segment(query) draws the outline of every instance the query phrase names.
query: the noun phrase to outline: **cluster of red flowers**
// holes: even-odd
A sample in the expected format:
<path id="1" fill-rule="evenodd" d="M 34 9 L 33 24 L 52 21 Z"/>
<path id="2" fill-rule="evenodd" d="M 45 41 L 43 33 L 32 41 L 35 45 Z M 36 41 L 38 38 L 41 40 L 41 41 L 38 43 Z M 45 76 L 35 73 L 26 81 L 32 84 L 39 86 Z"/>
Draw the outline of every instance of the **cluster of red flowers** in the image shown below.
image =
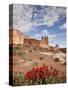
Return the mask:
<path id="1" fill-rule="evenodd" d="M 32 79 L 30 80 L 41 79 L 48 78 L 50 76 L 56 77 L 58 75 L 58 71 L 57 70 L 52 68 L 52 71 L 49 67 L 48 69 L 48 66 L 43 65 L 42 67 L 38 67 L 34 68 L 26 73 L 24 77 L 26 77 L 24 78 L 28 80 Z"/>

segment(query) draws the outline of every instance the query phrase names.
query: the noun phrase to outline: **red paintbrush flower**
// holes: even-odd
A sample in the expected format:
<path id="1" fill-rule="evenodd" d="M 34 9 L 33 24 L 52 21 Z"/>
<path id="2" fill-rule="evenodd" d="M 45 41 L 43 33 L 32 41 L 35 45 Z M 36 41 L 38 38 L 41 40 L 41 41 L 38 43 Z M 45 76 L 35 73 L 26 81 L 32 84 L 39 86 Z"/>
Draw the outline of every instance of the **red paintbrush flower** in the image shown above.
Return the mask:
<path id="1" fill-rule="evenodd" d="M 28 79 L 26 80 L 31 79 L 32 79 L 34 74 L 32 73 L 34 72 L 30 71 L 25 74 L 25 79 Z"/>
<path id="2" fill-rule="evenodd" d="M 35 72 L 35 78 L 38 79 L 39 77 L 39 71 L 40 73 L 39 67 L 36 67 Z"/>
<path id="3" fill-rule="evenodd" d="M 30 72 L 27 72 L 25 75 L 25 79 L 30 79 Z"/>
<path id="4" fill-rule="evenodd" d="M 58 71 L 55 69 L 54 68 L 53 75 L 54 77 L 58 75 Z"/>
<path id="5" fill-rule="evenodd" d="M 44 79 L 45 75 L 44 73 L 40 73 L 40 78 L 43 79 Z"/>
<path id="6" fill-rule="evenodd" d="M 39 78 L 43 80 L 45 78 L 47 78 L 52 75 L 54 77 L 56 77 L 58 75 L 58 71 L 57 70 L 52 68 L 53 69 L 49 69 L 48 66 L 41 66 L 43 67 L 38 68 L 40 67 L 32 68 L 32 70 L 26 73 L 24 77 L 26 78 L 24 79 L 31 80 L 39 79 Z"/>
<path id="7" fill-rule="evenodd" d="M 35 78 L 38 79 L 39 79 L 39 72 L 36 72 L 35 74 Z"/>
<path id="8" fill-rule="evenodd" d="M 47 72 L 49 70 L 47 65 L 46 67 L 45 65 L 45 71 Z"/>
<path id="9" fill-rule="evenodd" d="M 37 68 L 36 66 L 35 72 L 39 72 L 40 71 L 38 66 Z"/>
<path id="10" fill-rule="evenodd" d="M 43 67 L 40 67 L 40 72 L 44 73 L 45 71 L 45 66 L 41 66 Z"/>

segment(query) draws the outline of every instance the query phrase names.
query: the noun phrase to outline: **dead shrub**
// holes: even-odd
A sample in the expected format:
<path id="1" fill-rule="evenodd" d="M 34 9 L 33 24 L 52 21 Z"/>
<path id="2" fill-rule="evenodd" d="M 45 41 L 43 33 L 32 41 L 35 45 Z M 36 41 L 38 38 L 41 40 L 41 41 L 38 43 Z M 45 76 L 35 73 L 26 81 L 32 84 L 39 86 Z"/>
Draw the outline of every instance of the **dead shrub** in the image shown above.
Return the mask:
<path id="1" fill-rule="evenodd" d="M 30 54 L 32 51 L 33 50 L 29 50 Z"/>
<path id="2" fill-rule="evenodd" d="M 54 61 L 59 62 L 59 58 L 55 58 Z"/>
<path id="3" fill-rule="evenodd" d="M 41 57 L 39 59 L 41 60 L 45 58 Z"/>

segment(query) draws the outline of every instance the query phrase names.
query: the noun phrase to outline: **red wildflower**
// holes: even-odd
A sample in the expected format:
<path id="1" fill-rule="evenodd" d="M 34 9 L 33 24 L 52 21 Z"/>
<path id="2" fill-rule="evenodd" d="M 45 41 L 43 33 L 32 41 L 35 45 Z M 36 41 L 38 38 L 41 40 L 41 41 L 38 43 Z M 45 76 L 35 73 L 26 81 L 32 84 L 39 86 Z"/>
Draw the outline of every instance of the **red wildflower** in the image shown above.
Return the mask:
<path id="1" fill-rule="evenodd" d="M 40 72 L 39 67 L 36 67 L 35 72 L 35 78 L 38 79 L 39 78 L 39 74 Z"/>
<path id="2" fill-rule="evenodd" d="M 31 71 L 34 75 L 35 73 L 35 69 L 34 67 Z"/>
<path id="3" fill-rule="evenodd" d="M 44 79 L 45 75 L 44 73 L 40 73 L 40 78 L 43 79 Z"/>
<path id="4" fill-rule="evenodd" d="M 40 67 L 40 72 L 44 73 L 45 71 L 45 66 L 41 66 L 43 67 Z"/>
<path id="5" fill-rule="evenodd" d="M 39 77 L 39 72 L 36 72 L 35 75 L 36 79 L 40 78 Z"/>
<path id="6" fill-rule="evenodd" d="M 49 70 L 45 73 L 45 77 L 48 78 L 51 74 L 51 72 Z"/>
<path id="7" fill-rule="evenodd" d="M 25 75 L 25 79 L 30 79 L 30 72 L 27 72 Z"/>
<path id="8" fill-rule="evenodd" d="M 58 75 L 58 71 L 55 69 L 54 68 L 53 75 L 54 77 Z"/>
<path id="9" fill-rule="evenodd" d="M 36 68 L 35 72 L 39 72 L 39 67 L 36 67 Z"/>
<path id="10" fill-rule="evenodd" d="M 45 70 L 47 73 L 48 69 L 48 66 L 45 66 Z"/>
<path id="11" fill-rule="evenodd" d="M 54 77 L 58 75 L 58 71 L 57 70 L 52 68 L 53 69 L 49 69 L 48 66 L 43 66 L 39 68 L 39 67 L 34 68 L 30 71 L 25 74 L 25 79 L 30 80 L 30 79 L 34 80 L 32 79 L 37 79 L 41 78 L 42 79 L 47 78 L 52 75 Z"/>
<path id="12" fill-rule="evenodd" d="M 32 79 L 34 74 L 32 73 L 34 72 L 30 71 L 25 74 L 25 79 Z"/>
<path id="13" fill-rule="evenodd" d="M 35 70 L 34 66 L 32 69 L 33 73 Z"/>

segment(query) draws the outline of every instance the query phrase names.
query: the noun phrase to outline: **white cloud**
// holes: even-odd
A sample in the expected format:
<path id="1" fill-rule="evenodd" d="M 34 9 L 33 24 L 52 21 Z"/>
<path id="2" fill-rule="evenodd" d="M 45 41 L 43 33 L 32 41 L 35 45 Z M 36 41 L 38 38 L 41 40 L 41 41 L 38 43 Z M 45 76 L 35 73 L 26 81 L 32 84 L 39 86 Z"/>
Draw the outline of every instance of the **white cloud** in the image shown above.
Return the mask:
<path id="1" fill-rule="evenodd" d="M 41 32 L 37 34 L 35 34 L 33 38 L 40 39 L 43 37 L 41 36 L 48 36 L 49 37 L 49 41 L 53 41 L 57 35 L 53 34 L 50 34 L 47 29 L 45 30 L 44 30 Z"/>
<path id="2" fill-rule="evenodd" d="M 45 16 L 43 16 L 41 21 L 43 22 L 41 23 L 42 22 L 36 23 L 39 21 L 35 21 L 34 26 L 35 24 L 35 26 L 44 24 L 49 27 L 53 26 L 55 23 L 56 22 L 60 20 L 61 18 L 62 20 L 62 16 L 64 18 L 66 14 L 66 9 L 65 8 L 61 8 L 60 6 L 60 8 L 56 7 L 49 7 L 45 8 L 44 14 L 45 12 L 46 10 L 46 14 L 43 15 Z"/>
<path id="3" fill-rule="evenodd" d="M 52 35 L 47 36 L 50 38 L 53 38 L 57 36 L 54 34 Z"/>
<path id="4" fill-rule="evenodd" d="M 53 24 L 59 20 L 61 19 L 58 19 L 62 17 L 60 16 L 65 16 L 66 12 L 65 8 L 52 7 L 48 7 L 47 10 L 47 15 L 43 16 L 45 17 L 45 21 L 48 26 L 50 26 L 55 25 Z"/>
<path id="5" fill-rule="evenodd" d="M 13 7 L 13 27 L 20 30 L 22 32 L 26 32 L 30 30 L 32 26 L 31 20 L 30 20 L 32 16 L 32 9 L 30 5 L 21 5 L 23 4 L 19 5 L 21 4 L 17 5 L 19 4 L 14 4 Z"/>
<path id="6" fill-rule="evenodd" d="M 60 26 L 60 30 L 66 30 L 66 23 L 64 23 L 64 24 Z"/>
<path id="7" fill-rule="evenodd" d="M 13 6 L 13 27 L 17 28 L 18 29 L 22 31 L 20 32 L 27 32 L 31 30 L 32 28 L 32 27 L 40 25 L 45 25 L 49 27 L 52 27 L 50 26 L 54 25 L 54 23 L 58 21 L 60 18 L 61 16 L 61 18 L 64 17 L 65 17 L 66 13 L 66 9 L 61 7 L 57 8 L 59 7 L 53 7 L 55 6 L 51 7 L 53 6 L 47 7 L 41 6 L 42 9 L 41 10 L 37 9 L 37 7 L 32 5 L 28 5 L 18 4 L 14 4 Z M 36 13 L 32 13 L 34 12 L 34 8 L 36 8 Z M 35 19 L 32 21 L 32 17 L 33 15 Z M 12 17 L 12 16 L 10 16 L 10 21 Z"/>
<path id="8" fill-rule="evenodd" d="M 48 29 L 44 30 L 40 33 L 42 37 L 43 36 L 48 36 L 49 34 L 48 30 L 46 30 Z"/>
<path id="9" fill-rule="evenodd" d="M 48 36 L 49 34 L 48 30 L 46 29 L 47 30 L 43 30 L 42 32 L 34 34 L 33 38 L 40 39 L 43 37 L 41 36 Z"/>
<path id="10" fill-rule="evenodd" d="M 54 34 L 52 35 L 47 36 L 49 37 L 49 40 L 50 42 L 54 40 L 57 35 Z"/>
<path id="11" fill-rule="evenodd" d="M 41 40 L 39 39 L 41 39 L 41 35 L 39 34 L 34 34 L 33 38 Z"/>

